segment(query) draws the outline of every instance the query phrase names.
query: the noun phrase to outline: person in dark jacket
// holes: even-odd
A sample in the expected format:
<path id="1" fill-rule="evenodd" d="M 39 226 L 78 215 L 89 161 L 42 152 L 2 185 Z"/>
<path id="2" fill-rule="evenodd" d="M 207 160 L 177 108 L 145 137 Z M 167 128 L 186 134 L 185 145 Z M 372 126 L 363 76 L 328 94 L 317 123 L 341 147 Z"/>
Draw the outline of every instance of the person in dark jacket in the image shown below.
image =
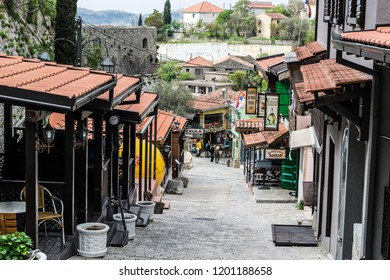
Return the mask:
<path id="1" fill-rule="evenodd" d="M 213 162 L 214 160 L 214 155 L 215 149 L 214 145 L 210 145 L 210 151 L 209 149 L 210 155 L 210 161 Z"/>

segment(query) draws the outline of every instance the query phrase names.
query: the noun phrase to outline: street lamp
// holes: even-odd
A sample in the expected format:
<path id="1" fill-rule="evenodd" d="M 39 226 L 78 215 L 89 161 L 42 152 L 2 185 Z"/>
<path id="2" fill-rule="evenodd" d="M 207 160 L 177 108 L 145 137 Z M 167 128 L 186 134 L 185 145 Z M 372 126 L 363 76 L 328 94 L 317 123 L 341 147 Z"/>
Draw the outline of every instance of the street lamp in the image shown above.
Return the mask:
<path id="1" fill-rule="evenodd" d="M 108 57 L 107 57 L 101 62 L 100 66 L 101 66 L 103 71 L 105 71 L 109 73 L 113 73 L 114 71 L 115 66 L 111 59 Z"/>

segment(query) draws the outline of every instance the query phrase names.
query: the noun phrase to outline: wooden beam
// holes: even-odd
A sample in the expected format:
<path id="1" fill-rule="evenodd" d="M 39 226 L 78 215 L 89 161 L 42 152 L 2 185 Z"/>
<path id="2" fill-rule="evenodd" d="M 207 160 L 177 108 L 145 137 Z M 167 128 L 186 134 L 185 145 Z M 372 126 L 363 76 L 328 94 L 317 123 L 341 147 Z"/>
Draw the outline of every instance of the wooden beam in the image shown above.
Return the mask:
<path id="1" fill-rule="evenodd" d="M 36 137 L 37 131 L 35 122 L 26 121 L 24 134 L 25 138 L 25 158 L 26 198 L 26 232 L 28 236 L 32 238 L 33 246 L 35 249 L 39 248 L 38 239 L 38 194 L 37 190 L 38 180 L 38 157 L 36 147 Z"/>
<path id="2" fill-rule="evenodd" d="M 361 126 L 360 128 L 358 140 L 363 141 L 367 141 L 369 136 L 369 132 L 370 114 L 370 107 L 371 97 L 369 96 L 365 96 L 361 98 Z"/>
<path id="3" fill-rule="evenodd" d="M 334 121 L 339 122 L 341 121 L 341 117 L 333 110 L 326 106 L 322 106 L 317 108 L 319 110 L 323 113 L 327 115 L 333 119 Z"/>
<path id="4" fill-rule="evenodd" d="M 370 95 L 370 89 L 368 88 L 362 88 L 353 91 L 349 91 L 335 94 L 322 96 L 318 97 L 317 93 L 315 96 L 314 107 L 317 107 L 324 106 L 345 101 L 353 99 L 360 98 L 360 97 Z"/>
<path id="5" fill-rule="evenodd" d="M 75 176 L 74 172 L 75 168 L 75 154 L 73 145 L 74 143 L 74 120 L 75 122 L 74 115 L 71 111 L 65 114 L 65 143 L 64 147 L 65 159 L 65 184 L 63 192 L 64 212 L 64 217 L 65 233 L 70 235 L 74 235 L 75 225 L 75 206 L 74 208 L 75 202 L 75 188 L 74 184 L 75 180 Z"/>
<path id="6" fill-rule="evenodd" d="M 115 196 L 119 195 L 119 146 L 116 145 L 119 144 L 119 134 L 118 125 L 113 127 L 113 141 L 112 162 L 112 175 L 113 195 Z"/>
<path id="7" fill-rule="evenodd" d="M 359 127 L 361 127 L 361 119 L 358 114 L 355 113 L 345 106 L 339 103 L 335 103 L 335 104 L 328 105 L 329 108 L 338 113 L 353 123 Z"/>
<path id="8" fill-rule="evenodd" d="M 12 147 L 13 143 L 12 138 L 12 129 L 13 125 L 12 120 L 12 105 L 5 104 L 3 105 L 4 117 L 4 126 L 3 124 L 4 130 L 4 149 L 6 158 L 8 158 L 13 155 L 12 154 Z"/>

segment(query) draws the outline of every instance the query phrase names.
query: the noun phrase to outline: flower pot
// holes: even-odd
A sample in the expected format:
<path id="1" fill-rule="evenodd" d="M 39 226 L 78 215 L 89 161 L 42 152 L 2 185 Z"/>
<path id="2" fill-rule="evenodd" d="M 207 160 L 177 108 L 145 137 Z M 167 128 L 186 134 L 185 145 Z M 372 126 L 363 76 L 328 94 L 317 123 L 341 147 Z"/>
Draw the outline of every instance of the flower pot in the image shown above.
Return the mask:
<path id="1" fill-rule="evenodd" d="M 133 239 L 135 236 L 135 232 L 137 217 L 136 215 L 128 213 L 123 213 L 126 226 L 126 228 L 128 232 L 128 239 Z M 124 230 L 123 226 L 122 215 L 119 213 L 113 215 L 113 219 L 117 222 L 117 228 L 120 230 Z"/>
<path id="2" fill-rule="evenodd" d="M 107 250 L 107 234 L 109 229 L 108 225 L 101 223 L 83 223 L 76 226 L 78 232 L 79 242 L 77 251 L 81 256 L 88 257 L 99 257 L 104 256 Z"/>
<path id="3" fill-rule="evenodd" d="M 149 220 L 152 221 L 153 219 L 155 206 L 155 202 L 151 201 L 140 201 L 135 204 L 140 207 L 140 211 L 141 215 L 142 213 L 149 214 Z"/>

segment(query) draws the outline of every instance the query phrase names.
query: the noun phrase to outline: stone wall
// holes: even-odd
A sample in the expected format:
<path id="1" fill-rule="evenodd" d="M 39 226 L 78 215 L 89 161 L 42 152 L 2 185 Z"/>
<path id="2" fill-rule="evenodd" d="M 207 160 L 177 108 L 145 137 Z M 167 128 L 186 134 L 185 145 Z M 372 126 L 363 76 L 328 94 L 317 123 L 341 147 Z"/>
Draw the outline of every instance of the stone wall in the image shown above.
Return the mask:
<path id="1" fill-rule="evenodd" d="M 86 57 L 89 51 L 96 42 L 101 44 L 103 53 L 103 58 L 109 57 L 115 65 L 114 73 L 121 73 L 129 75 L 137 75 L 150 74 L 156 72 L 158 60 L 156 39 L 157 41 L 157 30 L 155 27 L 151 27 L 99 26 L 98 28 L 88 27 L 83 27 L 82 32 L 83 42 L 82 55 L 82 65 L 86 65 Z"/>

